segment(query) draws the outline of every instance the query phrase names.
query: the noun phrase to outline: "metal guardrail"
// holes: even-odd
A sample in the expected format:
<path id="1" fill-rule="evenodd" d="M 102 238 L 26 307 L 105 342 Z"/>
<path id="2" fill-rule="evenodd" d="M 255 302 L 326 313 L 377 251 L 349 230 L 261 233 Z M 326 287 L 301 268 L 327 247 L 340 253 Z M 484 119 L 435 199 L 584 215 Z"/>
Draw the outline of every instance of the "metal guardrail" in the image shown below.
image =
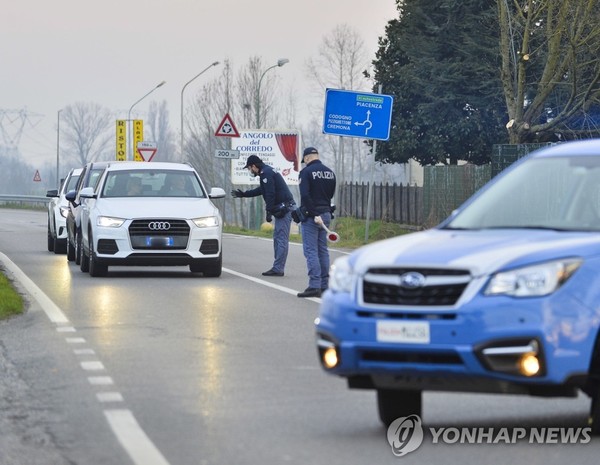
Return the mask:
<path id="1" fill-rule="evenodd" d="M 22 205 L 26 205 L 34 207 L 45 207 L 51 198 L 43 196 L 23 195 L 12 195 L 0 194 L 0 205 L 13 204 Z"/>

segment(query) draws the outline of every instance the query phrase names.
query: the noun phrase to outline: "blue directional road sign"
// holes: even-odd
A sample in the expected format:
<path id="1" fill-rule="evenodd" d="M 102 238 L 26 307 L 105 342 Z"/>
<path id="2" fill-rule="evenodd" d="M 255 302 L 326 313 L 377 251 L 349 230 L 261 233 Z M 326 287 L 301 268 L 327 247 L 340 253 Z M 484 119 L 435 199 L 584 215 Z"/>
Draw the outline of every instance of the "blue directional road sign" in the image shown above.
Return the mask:
<path id="1" fill-rule="evenodd" d="M 323 133 L 351 137 L 357 137 L 366 139 L 389 140 L 390 131 L 393 97 L 388 95 L 331 89 L 327 89 L 326 94 L 323 127 Z"/>

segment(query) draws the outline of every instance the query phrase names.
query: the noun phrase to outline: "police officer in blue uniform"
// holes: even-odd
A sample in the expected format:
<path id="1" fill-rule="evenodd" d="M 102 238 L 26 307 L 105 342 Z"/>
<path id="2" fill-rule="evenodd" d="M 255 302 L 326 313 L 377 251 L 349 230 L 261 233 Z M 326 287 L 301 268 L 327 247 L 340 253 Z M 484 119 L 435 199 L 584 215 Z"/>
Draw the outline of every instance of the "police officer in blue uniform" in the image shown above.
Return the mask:
<path id="1" fill-rule="evenodd" d="M 243 191 L 239 189 L 231 191 L 233 197 L 237 198 L 263 196 L 266 209 L 266 221 L 271 222 L 274 216 L 275 220 L 273 237 L 274 251 L 274 258 L 273 267 L 261 274 L 265 276 L 280 277 L 284 276 L 284 270 L 288 254 L 291 219 L 291 211 L 295 209 L 295 202 L 291 193 L 281 174 L 275 171 L 271 166 L 267 165 L 256 155 L 250 155 L 244 168 L 249 169 L 252 176 L 260 176 L 260 186 L 254 189 Z"/>
<path id="2" fill-rule="evenodd" d="M 336 178 L 334 172 L 320 161 L 317 149 L 313 147 L 307 147 L 303 153 L 302 162 L 307 165 L 299 172 L 299 187 L 301 199 L 300 209 L 302 213 L 301 229 L 304 255 L 306 259 L 309 279 L 308 288 L 296 295 L 300 297 L 320 297 L 322 292 L 328 288 L 330 259 L 327 243 L 327 233 L 324 228 L 315 222 L 315 217 L 320 216 L 324 224 L 328 227 L 331 221 L 333 211 L 332 202 L 336 186 Z"/>

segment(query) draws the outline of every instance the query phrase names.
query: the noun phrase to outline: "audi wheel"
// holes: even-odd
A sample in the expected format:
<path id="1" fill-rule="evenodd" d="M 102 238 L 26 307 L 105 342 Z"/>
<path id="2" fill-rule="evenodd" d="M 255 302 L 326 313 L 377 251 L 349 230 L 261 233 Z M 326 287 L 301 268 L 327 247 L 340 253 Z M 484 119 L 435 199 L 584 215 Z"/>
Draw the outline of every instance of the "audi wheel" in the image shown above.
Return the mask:
<path id="1" fill-rule="evenodd" d="M 69 237 L 67 237 L 66 249 L 67 259 L 68 262 L 73 262 L 75 259 L 75 250 L 71 241 Z"/>
<path id="2" fill-rule="evenodd" d="M 222 252 L 218 258 L 213 260 L 209 259 L 200 260 L 190 265 L 190 271 L 195 273 L 198 272 L 202 272 L 204 277 L 220 277 L 222 273 Z"/>
<path id="3" fill-rule="evenodd" d="M 75 263 L 78 265 L 82 264 L 81 263 L 82 248 L 81 245 L 81 235 L 76 229 L 75 234 L 75 242 L 74 240 L 75 246 Z"/>
<path id="4" fill-rule="evenodd" d="M 50 218 L 48 218 L 47 235 L 47 250 L 50 252 L 54 251 L 54 237 L 51 232 L 50 222 Z"/>
<path id="5" fill-rule="evenodd" d="M 95 277 L 99 277 L 106 276 L 108 270 L 108 266 L 104 264 L 99 263 L 93 248 L 93 239 L 90 231 L 89 238 L 89 243 L 88 248 L 89 252 L 88 269 L 90 276 Z"/>
<path id="6" fill-rule="evenodd" d="M 89 270 L 90 258 L 84 247 L 80 246 L 79 251 L 80 249 L 79 255 L 80 253 L 80 268 L 82 272 L 88 272 Z M 80 245 L 81 243 L 81 238 L 79 241 Z"/>

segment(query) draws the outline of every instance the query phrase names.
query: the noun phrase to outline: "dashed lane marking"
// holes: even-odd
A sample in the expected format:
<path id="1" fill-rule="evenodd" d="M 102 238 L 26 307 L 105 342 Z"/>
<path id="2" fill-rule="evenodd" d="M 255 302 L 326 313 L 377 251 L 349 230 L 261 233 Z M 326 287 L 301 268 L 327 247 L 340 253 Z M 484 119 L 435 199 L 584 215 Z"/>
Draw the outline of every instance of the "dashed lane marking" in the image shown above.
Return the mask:
<path id="1" fill-rule="evenodd" d="M 138 465 L 168 465 L 168 463 L 161 453 L 143 431 L 130 411 L 128 410 L 111 409 L 103 411 L 107 419 L 122 445 L 127 451 L 131 459 Z"/>
<path id="2" fill-rule="evenodd" d="M 84 361 L 79 363 L 84 370 L 89 371 L 100 371 L 105 369 L 104 365 L 99 361 Z"/>
<path id="3" fill-rule="evenodd" d="M 170 465 L 165 458 L 148 437 L 137 422 L 131 411 L 126 409 L 112 410 L 103 410 L 110 427 L 118 440 L 135 465 Z M 15 264 L 4 254 L 0 252 L 0 261 L 4 266 L 26 290 L 32 298 L 36 300 L 50 321 L 57 325 L 56 331 L 60 333 L 76 332 L 76 328 L 70 326 L 70 322 L 62 310 Z M 114 391 L 109 392 L 99 392 L 95 395 L 100 403 L 115 402 L 123 402 L 122 394 Z M 81 361 L 80 366 L 87 371 L 100 371 L 105 369 L 101 361 Z M 112 378 L 108 376 L 88 377 L 89 383 L 94 386 L 110 385 L 114 384 Z M 66 337 L 64 341 L 68 344 L 85 344 L 86 340 L 82 337 Z M 79 355 L 89 355 L 94 353 L 92 349 L 84 348 L 73 351 Z"/>

